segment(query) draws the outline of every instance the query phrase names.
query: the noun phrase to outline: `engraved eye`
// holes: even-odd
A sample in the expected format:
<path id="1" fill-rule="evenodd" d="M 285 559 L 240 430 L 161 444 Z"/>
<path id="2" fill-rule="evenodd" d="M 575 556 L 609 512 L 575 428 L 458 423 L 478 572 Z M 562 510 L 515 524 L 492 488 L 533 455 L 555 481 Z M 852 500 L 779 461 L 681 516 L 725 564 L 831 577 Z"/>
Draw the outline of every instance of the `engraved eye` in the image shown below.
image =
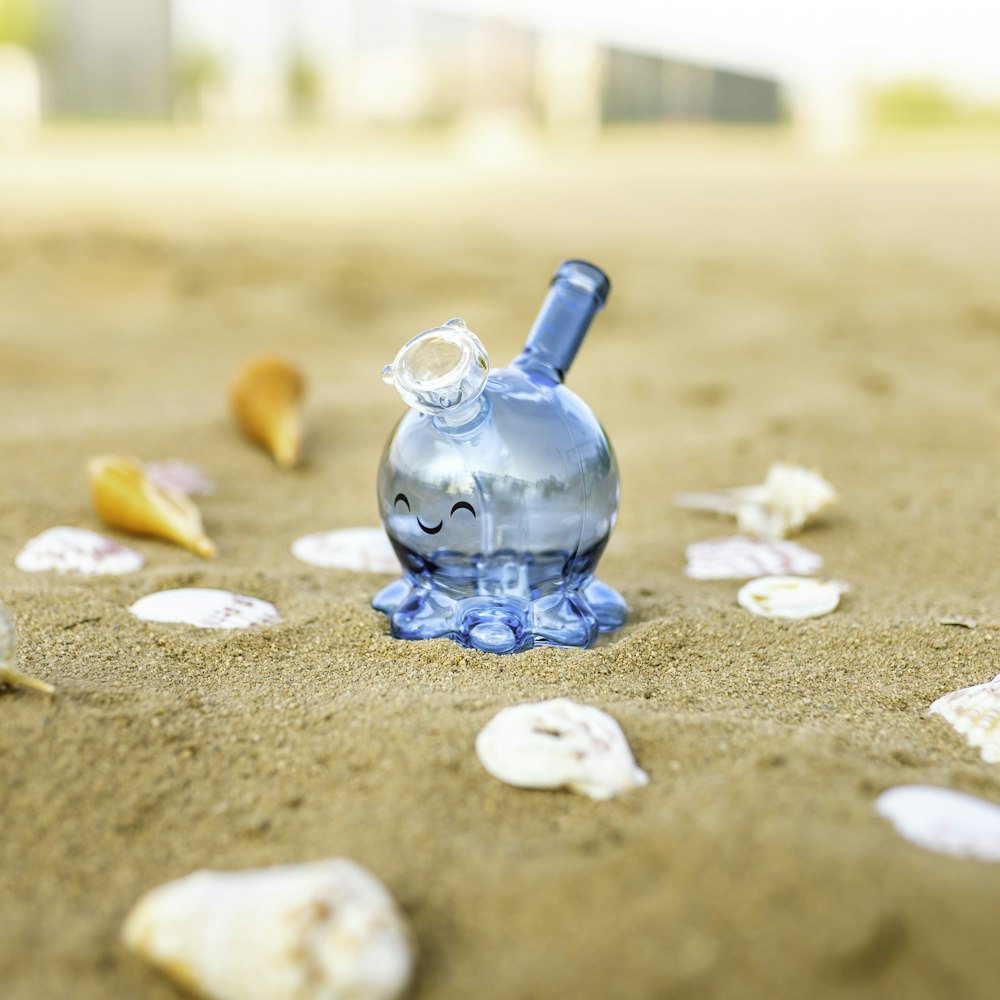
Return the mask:
<path id="1" fill-rule="evenodd" d="M 403 502 L 406 506 L 407 510 L 411 510 L 410 504 L 405 494 L 400 493 L 395 496 L 394 502 L 394 506 L 398 504 L 399 502 Z"/>
<path id="2" fill-rule="evenodd" d="M 471 504 L 465 501 L 457 501 L 451 509 L 451 515 L 454 515 L 456 511 L 463 509 L 468 510 L 473 516 L 475 519 L 476 515 L 475 510 Z"/>

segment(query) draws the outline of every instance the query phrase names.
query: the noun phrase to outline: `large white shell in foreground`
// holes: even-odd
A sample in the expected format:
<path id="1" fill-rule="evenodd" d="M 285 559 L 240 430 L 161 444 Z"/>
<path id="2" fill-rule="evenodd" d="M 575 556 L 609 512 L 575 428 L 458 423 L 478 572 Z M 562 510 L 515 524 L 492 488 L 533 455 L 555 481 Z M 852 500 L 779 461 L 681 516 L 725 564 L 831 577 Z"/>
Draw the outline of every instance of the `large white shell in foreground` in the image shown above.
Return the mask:
<path id="1" fill-rule="evenodd" d="M 889 789 L 881 794 L 875 803 L 878 814 L 893 823 L 898 833 L 907 840 L 927 850 L 992 862 L 1000 862 L 1000 806 L 986 800 L 943 787 L 919 785 L 904 785 Z"/>
<path id="2" fill-rule="evenodd" d="M 391 895 L 379 881 L 361 866 L 343 858 L 238 872 L 199 871 L 150 891 L 129 913 L 122 932 L 125 945 L 188 989 L 209 1000 L 393 1000 L 403 994 L 411 976 L 413 959 L 408 928 Z"/>
<path id="3" fill-rule="evenodd" d="M 15 562 L 17 568 L 27 572 L 54 571 L 61 574 L 87 576 L 131 573 L 141 568 L 144 562 L 140 554 L 113 540 L 89 530 L 71 527 L 55 527 L 45 531 L 28 542 L 17 556 Z"/>
<path id="4" fill-rule="evenodd" d="M 757 615 L 770 618 L 795 620 L 819 617 L 832 612 L 838 606 L 841 595 L 849 588 L 842 581 L 822 580 L 791 576 L 768 576 L 751 581 L 740 588 L 737 596 L 738 604 Z"/>
<path id="5" fill-rule="evenodd" d="M 150 594 L 136 601 L 129 609 L 135 616 L 146 621 L 188 624 L 207 629 L 227 629 L 271 626 L 283 622 L 280 614 L 274 605 L 261 599 L 210 588 L 180 588 Z"/>
<path id="6" fill-rule="evenodd" d="M 993 681 L 951 692 L 939 698 L 930 706 L 929 714 L 939 714 L 954 727 L 957 732 L 965 736 L 970 747 L 980 748 L 982 760 L 991 763 L 1000 762 L 1000 674 Z"/>
<path id="7" fill-rule="evenodd" d="M 303 562 L 320 567 L 352 570 L 357 572 L 396 573 L 401 569 L 398 559 L 383 529 L 379 528 L 350 528 L 316 533 L 301 537 L 294 542 L 291 549 L 294 556 Z"/>
<path id="8" fill-rule="evenodd" d="M 823 565 L 822 557 L 794 542 L 775 539 L 758 539 L 742 536 L 704 540 L 687 546 L 685 574 L 690 578 L 702 580 L 733 579 L 745 579 L 773 574 L 807 575 L 818 571 Z"/>
<path id="9" fill-rule="evenodd" d="M 519 787 L 541 789 L 568 788 L 598 800 L 609 799 L 626 790 L 648 784 L 648 776 L 637 766 L 627 741 L 618 723 L 607 714 L 593 707 L 578 704 L 565 697 L 547 701 L 516 705 L 501 710 L 478 734 L 475 744 L 477 755 L 487 771 L 500 780 Z"/>
<path id="10" fill-rule="evenodd" d="M 816 471 L 800 466 L 777 462 L 769 467 L 764 483 L 700 493 L 682 493 L 676 497 L 677 505 L 688 508 L 713 511 L 735 516 L 740 531 L 761 537 L 782 538 L 799 531 L 818 514 L 836 502 L 838 498 L 833 486 Z"/>

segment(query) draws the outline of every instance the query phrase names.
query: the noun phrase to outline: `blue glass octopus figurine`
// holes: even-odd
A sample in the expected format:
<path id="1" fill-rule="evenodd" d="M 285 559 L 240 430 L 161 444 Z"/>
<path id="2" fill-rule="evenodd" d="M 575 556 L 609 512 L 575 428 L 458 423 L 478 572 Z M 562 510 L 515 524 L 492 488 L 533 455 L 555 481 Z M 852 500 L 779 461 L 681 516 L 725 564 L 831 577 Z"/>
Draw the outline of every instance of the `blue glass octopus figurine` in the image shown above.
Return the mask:
<path id="1" fill-rule="evenodd" d="M 497 653 L 512 653 L 540 645 L 588 647 L 601 632 L 619 628 L 628 616 L 625 602 L 617 592 L 595 578 L 595 569 L 615 524 L 620 494 L 617 462 L 604 430 L 590 409 L 562 383 L 593 318 L 607 298 L 611 285 L 601 269 L 577 259 L 561 264 L 523 349 L 510 367 L 491 371 L 484 346 L 459 318 L 412 337 L 382 373 L 410 407 L 388 441 L 377 478 L 381 519 L 405 573 L 375 596 L 372 606 L 389 616 L 392 636 L 403 639 L 449 638 L 467 647 Z"/>

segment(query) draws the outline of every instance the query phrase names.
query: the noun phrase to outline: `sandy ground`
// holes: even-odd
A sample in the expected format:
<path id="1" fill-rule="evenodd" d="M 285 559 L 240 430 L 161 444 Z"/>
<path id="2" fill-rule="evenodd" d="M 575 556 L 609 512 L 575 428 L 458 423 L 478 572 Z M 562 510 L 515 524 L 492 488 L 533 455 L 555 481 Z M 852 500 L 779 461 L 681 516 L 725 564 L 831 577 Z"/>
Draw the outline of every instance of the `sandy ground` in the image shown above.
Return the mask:
<path id="1" fill-rule="evenodd" d="M 116 938 L 126 909 L 148 888 L 202 866 L 232 868 L 344 855 L 362 862 L 387 883 L 412 920 L 421 952 L 414 995 L 428 1000 L 588 998 L 995 997 L 1000 867 L 927 853 L 902 841 L 872 807 L 882 788 L 915 781 L 946 785 L 1000 801 L 1000 775 L 926 708 L 942 692 L 992 678 L 1000 669 L 1000 486 L 996 474 L 1000 419 L 1000 184 L 981 169 L 822 168 L 733 153 L 698 164 L 668 144 L 483 169 L 429 154 L 365 159 L 315 151 L 286 157 L 236 149 L 197 155 L 66 150 L 58 144 L 0 161 L 0 596 L 19 621 L 23 667 L 59 686 L 53 700 L 25 691 L 0 692 L 0 991 L 7 1000 L 174 998 L 177 990 L 124 951 Z M 461 314 L 501 364 L 517 352 L 557 261 L 584 256 L 606 267 L 616 285 L 568 380 L 602 418 L 621 461 L 624 503 L 600 575 L 626 595 L 633 616 L 621 632 L 595 650 L 538 650 L 503 659 L 442 642 L 398 643 L 367 602 L 386 577 L 310 568 L 290 556 L 290 541 L 309 531 L 374 523 L 377 457 L 402 404 L 377 374 L 408 335 Z M 682 575 L 685 544 L 730 532 L 730 525 L 672 506 L 675 491 L 753 482 L 782 457 L 822 468 L 844 502 L 802 539 L 853 589 L 833 616 L 794 625 L 754 619 L 735 604 L 736 583 L 694 583 Z M 12 561 L 25 540 L 57 523 L 99 528 L 83 481 L 84 460 L 105 450 L 199 463 L 218 484 L 201 508 L 221 555 L 210 564 L 165 543 L 134 540 L 148 566 L 124 578 L 77 580 L 19 573 Z M 471 750 L 476 732 L 502 705 L 560 695 L 605 708 L 621 722 L 651 785 L 611 802 L 508 788 L 485 774 Z M 224 405 L 228 377 L 244 356 L 267 346 L 294 356 L 310 376 L 308 464 L 283 474 L 233 430 Z M 127 605 L 154 589 L 188 584 L 231 588 L 276 602 L 286 623 L 263 632 L 210 633 L 134 620 Z M 938 625 L 945 615 L 975 618 L 975 630 Z"/>

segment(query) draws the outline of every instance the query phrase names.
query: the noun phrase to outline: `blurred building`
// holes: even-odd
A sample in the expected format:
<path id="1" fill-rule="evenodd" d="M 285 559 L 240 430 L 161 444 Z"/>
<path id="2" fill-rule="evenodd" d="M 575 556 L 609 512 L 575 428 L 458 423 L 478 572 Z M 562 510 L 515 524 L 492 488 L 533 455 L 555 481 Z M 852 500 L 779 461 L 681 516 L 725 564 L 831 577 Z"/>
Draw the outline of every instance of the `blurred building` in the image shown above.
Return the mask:
<path id="1" fill-rule="evenodd" d="M 611 48 L 603 52 L 604 71 L 601 89 L 601 117 L 604 122 L 633 121 L 705 121 L 767 123 L 781 121 L 783 105 L 781 89 L 776 80 L 637 52 Z"/>
<path id="2" fill-rule="evenodd" d="M 174 56 L 171 27 L 171 0 L 45 0 L 49 36 L 44 60 L 46 113 L 57 115 L 145 118 L 168 117 L 173 106 Z"/>
<path id="3" fill-rule="evenodd" d="M 47 114 L 162 118 L 174 113 L 211 120 L 269 120 L 312 118 L 342 125 L 434 126 L 494 116 L 561 129 L 592 129 L 619 122 L 777 122 L 782 117 L 782 92 L 777 80 L 681 61 L 656 52 L 643 52 L 545 33 L 520 22 L 438 10 L 401 0 L 39 0 L 48 6 L 51 36 L 45 60 Z"/>

